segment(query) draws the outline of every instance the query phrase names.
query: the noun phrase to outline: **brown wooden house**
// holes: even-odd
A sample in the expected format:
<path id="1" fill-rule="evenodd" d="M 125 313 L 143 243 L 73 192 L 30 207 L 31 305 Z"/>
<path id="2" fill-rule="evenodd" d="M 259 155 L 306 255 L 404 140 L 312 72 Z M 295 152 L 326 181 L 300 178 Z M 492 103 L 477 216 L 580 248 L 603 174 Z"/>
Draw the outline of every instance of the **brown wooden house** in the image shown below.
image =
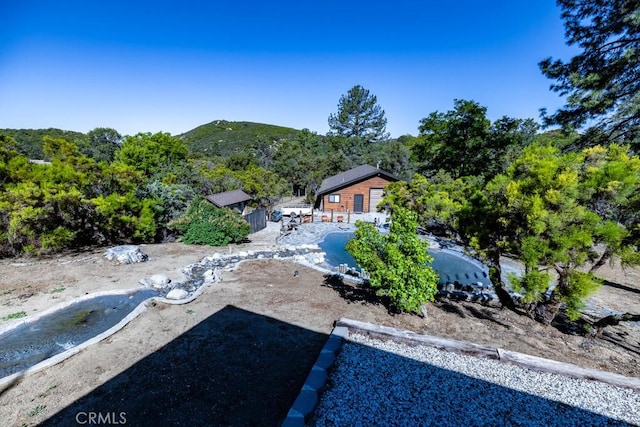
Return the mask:
<path id="1" fill-rule="evenodd" d="M 383 194 L 383 189 L 388 183 L 400 180 L 394 175 L 369 165 L 363 165 L 325 179 L 317 193 L 316 207 L 323 211 L 366 213 L 367 212 L 376 212 L 376 206 L 381 201 Z"/>
<path id="2" fill-rule="evenodd" d="M 221 208 L 224 207 L 237 211 L 244 215 L 248 214 L 248 207 L 247 202 L 251 201 L 251 197 L 243 191 L 241 189 L 232 191 L 214 194 L 206 196 L 206 199 L 217 207 Z"/>

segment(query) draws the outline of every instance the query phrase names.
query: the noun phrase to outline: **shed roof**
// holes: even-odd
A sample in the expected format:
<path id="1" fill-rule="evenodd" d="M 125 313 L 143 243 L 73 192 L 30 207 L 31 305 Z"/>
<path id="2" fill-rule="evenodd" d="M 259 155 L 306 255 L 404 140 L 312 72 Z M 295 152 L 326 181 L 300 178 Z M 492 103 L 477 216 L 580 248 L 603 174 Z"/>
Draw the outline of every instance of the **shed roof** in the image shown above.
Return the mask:
<path id="1" fill-rule="evenodd" d="M 218 207 L 224 207 L 251 200 L 251 196 L 250 196 L 243 191 L 239 189 L 233 191 L 218 193 L 211 195 L 206 196 L 206 199 L 213 204 Z"/>
<path id="2" fill-rule="evenodd" d="M 398 181 L 399 179 L 390 173 L 374 167 L 370 165 L 362 165 L 357 167 L 333 176 L 327 178 L 323 181 L 319 190 L 318 191 L 318 195 L 322 195 L 339 188 L 344 187 L 356 182 L 375 176 L 382 176 L 391 181 Z"/>

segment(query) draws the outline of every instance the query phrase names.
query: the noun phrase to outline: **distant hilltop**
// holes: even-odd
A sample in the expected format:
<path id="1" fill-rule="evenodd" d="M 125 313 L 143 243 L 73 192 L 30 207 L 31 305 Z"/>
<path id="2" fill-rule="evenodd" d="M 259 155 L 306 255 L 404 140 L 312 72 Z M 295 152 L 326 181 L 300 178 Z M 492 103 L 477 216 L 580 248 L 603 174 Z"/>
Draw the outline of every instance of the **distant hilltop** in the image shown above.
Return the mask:
<path id="1" fill-rule="evenodd" d="M 200 153 L 212 156 L 227 156 L 236 152 L 242 151 L 253 145 L 258 138 L 263 138 L 272 141 L 295 138 L 300 131 L 296 129 L 274 125 L 241 121 L 215 120 L 209 123 L 204 124 L 176 136 L 183 140 L 187 145 L 192 153 Z M 87 138 L 85 133 L 54 128 L 42 129 L 10 129 L 0 129 L 0 134 L 12 137 L 18 144 L 18 151 L 32 159 L 45 159 L 43 148 L 43 136 L 49 136 L 55 138 L 61 138 L 77 144 Z"/>

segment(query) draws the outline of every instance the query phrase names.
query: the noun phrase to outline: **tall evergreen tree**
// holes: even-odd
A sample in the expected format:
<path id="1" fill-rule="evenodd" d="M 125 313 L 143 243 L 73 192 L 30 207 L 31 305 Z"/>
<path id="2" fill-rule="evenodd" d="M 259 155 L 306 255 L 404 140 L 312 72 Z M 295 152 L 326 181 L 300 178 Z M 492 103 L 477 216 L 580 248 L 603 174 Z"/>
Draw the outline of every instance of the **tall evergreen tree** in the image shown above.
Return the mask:
<path id="1" fill-rule="evenodd" d="M 543 116 L 547 124 L 558 124 L 568 128 L 579 128 L 586 124 L 591 124 L 585 138 L 588 145 L 610 141 L 632 144 L 637 152 L 640 147 L 640 0 L 558 0 L 564 22 L 567 45 L 580 47 L 581 52 L 566 62 L 548 58 L 539 63 L 542 73 L 556 82 L 551 85 L 552 90 L 567 98 L 567 104 L 549 116 L 543 109 Z"/>
<path id="2" fill-rule="evenodd" d="M 493 123 L 486 117 L 487 108 L 474 101 L 455 99 L 454 109 L 445 113 L 435 111 L 420 121 L 420 136 L 412 143 L 413 158 L 420 163 L 421 172 L 431 176 L 441 170 L 448 172 L 455 178 L 466 176 L 480 176 L 488 181 L 494 176 L 505 171 L 509 163 L 520 154 L 523 148 L 533 142 L 538 126 L 532 119 L 515 119 L 504 116 Z"/>
<path id="3" fill-rule="evenodd" d="M 378 105 L 376 96 L 369 93 L 370 91 L 359 85 L 356 85 L 348 91 L 347 95 L 342 95 L 339 101 L 337 114 L 330 114 L 328 121 L 330 129 L 330 135 L 334 135 L 346 137 L 357 137 L 368 143 L 388 139 L 389 135 L 386 131 L 386 127 L 387 121 L 384 110 Z"/>

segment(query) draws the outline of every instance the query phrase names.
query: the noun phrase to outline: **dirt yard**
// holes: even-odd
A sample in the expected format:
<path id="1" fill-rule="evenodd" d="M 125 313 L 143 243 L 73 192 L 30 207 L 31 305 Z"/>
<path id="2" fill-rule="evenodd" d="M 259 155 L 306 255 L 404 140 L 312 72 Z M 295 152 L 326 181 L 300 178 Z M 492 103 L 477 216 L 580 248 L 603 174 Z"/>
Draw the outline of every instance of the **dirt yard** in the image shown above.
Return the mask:
<path id="1" fill-rule="evenodd" d="M 241 263 L 236 269 L 224 272 L 222 282 L 208 288 L 197 300 L 185 305 L 149 304 L 148 310 L 111 337 L 88 348 L 57 365 L 26 376 L 0 392 L 0 418 L 2 426 L 49 425 L 54 426 L 87 424 L 94 413 L 114 424 L 143 425 L 280 425 L 337 318 L 343 317 L 502 348 L 640 378 L 640 326 L 623 325 L 609 328 L 603 339 L 587 338 L 535 323 L 529 319 L 493 305 L 441 301 L 429 305 L 427 319 L 412 315 L 393 315 L 368 290 L 325 277 L 323 273 L 283 260 L 259 260 Z M 181 268 L 216 252 L 216 248 L 171 244 L 141 245 L 150 261 L 132 265 L 118 265 L 103 258 L 103 249 L 40 259 L 0 260 L 0 319 L 24 310 L 30 316 L 77 297 L 103 290 L 136 288 L 139 279 L 161 272 L 178 281 Z M 609 268 L 602 271 L 608 282 L 593 299 L 596 306 L 638 313 L 640 292 L 639 270 L 625 272 Z M 250 243 L 234 246 L 231 251 L 274 246 L 273 229 Z M 1 327 L 11 320 L 1 320 Z"/>

